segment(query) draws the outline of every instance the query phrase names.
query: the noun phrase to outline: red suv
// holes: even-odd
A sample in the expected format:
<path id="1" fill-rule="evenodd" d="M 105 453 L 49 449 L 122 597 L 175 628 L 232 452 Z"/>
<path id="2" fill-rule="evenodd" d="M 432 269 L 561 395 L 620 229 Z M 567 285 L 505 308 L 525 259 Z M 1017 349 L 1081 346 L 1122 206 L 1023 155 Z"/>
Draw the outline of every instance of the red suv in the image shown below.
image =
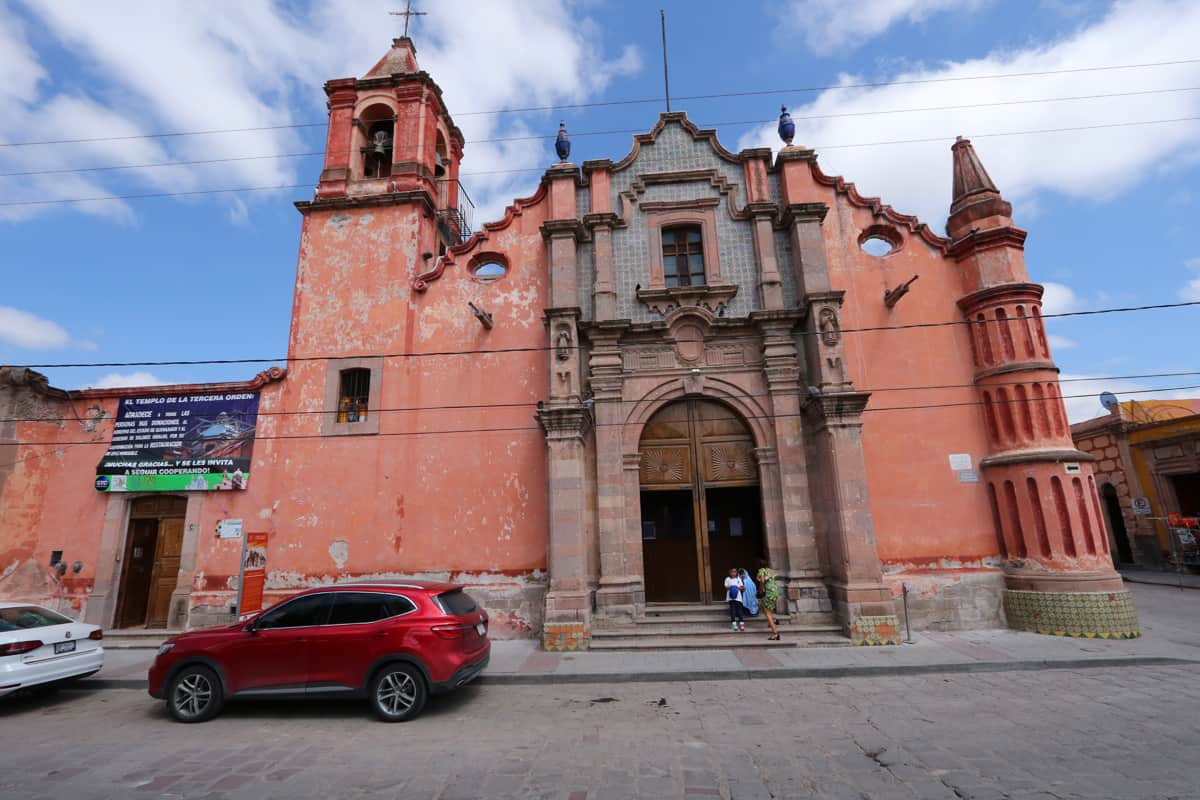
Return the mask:
<path id="1" fill-rule="evenodd" d="M 215 717 L 229 697 L 300 695 L 311 696 L 365 695 L 376 714 L 386 722 L 406 721 L 419 715 L 429 694 L 452 690 L 479 676 L 491 657 L 486 614 L 464 590 L 450 583 L 412 582 L 343 584 L 304 591 L 236 625 L 184 633 L 163 643 L 149 671 L 149 694 L 166 701 L 168 712 L 180 722 L 201 722 Z"/>

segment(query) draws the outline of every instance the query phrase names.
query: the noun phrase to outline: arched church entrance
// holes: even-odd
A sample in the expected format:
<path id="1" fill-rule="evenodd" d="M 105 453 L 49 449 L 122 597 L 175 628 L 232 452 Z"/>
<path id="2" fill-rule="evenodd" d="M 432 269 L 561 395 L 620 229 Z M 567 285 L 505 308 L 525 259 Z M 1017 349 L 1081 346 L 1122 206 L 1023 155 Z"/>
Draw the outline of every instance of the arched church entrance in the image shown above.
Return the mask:
<path id="1" fill-rule="evenodd" d="M 710 400 L 686 399 L 664 406 L 648 421 L 641 436 L 640 497 L 645 592 L 647 602 L 708 602 L 724 599 L 724 579 L 730 568 L 743 567 L 753 573 L 756 559 L 765 554 L 759 478 L 754 455 L 754 439 L 744 420 L 728 407 Z"/>

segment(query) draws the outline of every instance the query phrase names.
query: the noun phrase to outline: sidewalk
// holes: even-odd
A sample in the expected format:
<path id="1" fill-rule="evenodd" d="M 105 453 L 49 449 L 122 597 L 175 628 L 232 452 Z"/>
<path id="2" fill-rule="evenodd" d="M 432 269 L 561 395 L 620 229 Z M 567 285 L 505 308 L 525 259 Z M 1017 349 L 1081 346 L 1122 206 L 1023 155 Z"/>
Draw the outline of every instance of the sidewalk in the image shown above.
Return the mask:
<path id="1" fill-rule="evenodd" d="M 689 681 L 770 678 L 830 678 L 862 676 L 1087 668 L 1189 662 L 1200 665 L 1200 595 L 1161 586 L 1133 586 L 1144 636 L 1135 640 L 1075 639 L 1004 630 L 949 632 L 913 632 L 913 643 L 884 647 L 824 647 L 685 651 L 546 653 L 533 640 L 493 641 L 492 661 L 481 680 L 487 684 L 548 684 L 626 681 Z M 145 689 L 145 673 L 154 655 L 154 650 L 108 650 L 104 669 L 79 687 Z"/>
<path id="2" fill-rule="evenodd" d="M 1200 589 L 1200 575 L 1188 572 L 1162 571 L 1128 567 L 1120 569 L 1120 573 L 1126 582 L 1148 585 L 1160 585 L 1188 589 Z"/>

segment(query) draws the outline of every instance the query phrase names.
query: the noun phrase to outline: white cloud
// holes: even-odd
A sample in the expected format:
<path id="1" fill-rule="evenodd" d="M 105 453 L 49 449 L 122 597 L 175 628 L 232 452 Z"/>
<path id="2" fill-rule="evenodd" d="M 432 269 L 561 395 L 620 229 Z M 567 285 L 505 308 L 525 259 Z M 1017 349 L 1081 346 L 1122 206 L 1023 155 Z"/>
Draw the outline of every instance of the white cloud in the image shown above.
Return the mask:
<path id="1" fill-rule="evenodd" d="M 1043 282 L 1044 292 L 1042 300 L 1042 314 L 1051 315 L 1072 312 L 1080 309 L 1083 305 L 1073 289 L 1063 284 L 1052 282 Z"/>
<path id="2" fill-rule="evenodd" d="M 6 306 L 0 306 L 0 340 L 23 348 L 34 349 L 52 349 L 66 347 L 71 341 L 71 337 L 63 327 L 52 321 L 41 318 L 29 312 Z"/>
<path id="3" fill-rule="evenodd" d="M 854 3 L 843 0 L 795 0 L 780 7 L 779 12 L 791 29 L 804 35 L 807 45 L 816 53 L 826 55 L 838 50 L 850 50 L 860 47 L 898 23 L 917 24 L 935 14 L 952 10 L 967 13 L 988 0 L 858 0 Z"/>
<path id="4" fill-rule="evenodd" d="M 1200 276 L 1192 279 L 1179 290 L 1179 297 L 1186 302 L 1200 302 Z M 1196 271 L 1200 271 L 1200 258 L 1193 258 L 1184 263 L 1188 268 Z"/>
<path id="5" fill-rule="evenodd" d="M 942 231 L 950 203 L 951 167 L 950 145 L 956 133 L 971 136 L 980 157 L 1006 198 L 1013 202 L 1016 224 L 1028 219 L 1024 209 L 1042 193 L 1058 193 L 1089 202 L 1109 200 L 1159 170 L 1172 168 L 1200 145 L 1200 121 L 1038 135 L 989 136 L 985 134 L 1200 116 L 1200 92 L 1187 91 L 1064 102 L 1010 104 L 1014 101 L 1200 86 L 1200 64 L 1190 63 L 1155 68 L 1064 73 L 1034 77 L 984 80 L 948 80 L 1003 73 L 1045 72 L 1108 65 L 1151 63 L 1195 58 L 1195 31 L 1200 29 L 1200 3 L 1183 0 L 1117 1 L 1106 15 L 1060 39 L 963 61 L 924 66 L 904 73 L 876 76 L 842 75 L 840 85 L 873 80 L 910 81 L 881 87 L 826 90 L 806 105 L 791 108 L 797 127 L 796 143 L 818 148 L 824 170 L 856 181 L 862 194 L 878 195 L 904 213 L 916 213 L 937 231 Z M 779 143 L 772 123 L 743 136 L 738 147 L 774 146 Z M 938 138 L 932 143 L 847 147 L 855 144 Z M 945 110 L 948 105 L 1011 103 L 983 108 Z M 896 110 L 925 108 L 929 112 L 881 113 Z"/>
<path id="6" fill-rule="evenodd" d="M 1121 402 L 1129 400 L 1159 400 L 1192 398 L 1197 396 L 1198 389 L 1175 389 L 1156 390 L 1155 385 L 1137 381 L 1104 378 L 1083 374 L 1061 373 L 1060 378 L 1062 392 L 1069 422 L 1074 423 L 1108 414 L 1107 410 L 1100 405 L 1099 396 L 1104 391 L 1114 392 Z M 1158 385 L 1178 386 L 1197 382 L 1194 376 L 1159 379 Z"/>
<path id="7" fill-rule="evenodd" d="M 1054 334 L 1048 334 L 1048 341 L 1050 348 L 1054 351 L 1062 350 L 1077 347 L 1077 342 L 1067 337 Z"/>
<path id="8" fill-rule="evenodd" d="M 325 119 L 324 80 L 364 74 L 388 50 L 395 23 L 390 0 L 360 0 L 348 14 L 345 6 L 315 2 L 219 2 L 200 5 L 156 0 L 127 0 L 114 4 L 64 4 L 50 0 L 21 0 L 26 13 L 77 58 L 89 79 L 68 92 L 51 82 L 26 39 L 17 14 L 0 14 L 0 140 L 127 136 L 162 131 L 188 131 L 292 125 Z M 502 4 L 449 0 L 431 5 L 413 29 L 421 65 L 442 85 L 450 112 L 586 101 L 618 78 L 641 68 L 637 50 L 627 46 L 611 59 L 599 49 L 600 30 L 571 0 Z M 30 177 L 11 187 L 7 197 L 48 199 L 219 187 L 290 185 L 316 180 L 317 168 L 278 155 L 312 151 L 294 128 L 213 135 L 114 140 L 71 145 L 71 165 L 148 163 L 262 156 L 270 157 L 205 165 Z M 464 171 L 510 170 L 551 164 L 548 141 L 468 145 Z M 530 115 L 484 115 L 455 117 L 468 139 L 554 130 L 549 113 Z M 471 178 L 476 201 L 489 209 L 536 184 L 537 174 Z M 61 149 L 8 147 L 0 156 L 0 172 L 63 165 Z M 227 198 L 230 224 L 245 224 L 252 206 L 271 195 L 265 192 Z M 131 220 L 131 209 L 112 201 L 71 206 L 73 210 Z M 0 207 L 0 218 L 22 218 L 57 206 Z"/>
<path id="9" fill-rule="evenodd" d="M 110 373 L 103 376 L 86 388 L 102 389 L 164 385 L 165 381 L 146 371 L 136 371 L 129 373 Z"/>

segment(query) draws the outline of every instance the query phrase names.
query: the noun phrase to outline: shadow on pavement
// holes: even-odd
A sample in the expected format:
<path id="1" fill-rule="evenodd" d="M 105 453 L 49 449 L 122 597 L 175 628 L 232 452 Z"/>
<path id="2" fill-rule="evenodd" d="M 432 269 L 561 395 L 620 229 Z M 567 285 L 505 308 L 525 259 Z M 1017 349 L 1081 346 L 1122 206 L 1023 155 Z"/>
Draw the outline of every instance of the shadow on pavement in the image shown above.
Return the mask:
<path id="1" fill-rule="evenodd" d="M 209 723 L 197 723 L 201 726 L 222 721 L 233 722 L 238 720 L 257 721 L 284 720 L 343 720 L 360 719 L 366 722 L 378 722 L 364 698 L 295 698 L 261 699 L 230 700 L 220 714 Z M 413 722 L 418 724 L 423 719 L 459 713 L 467 709 L 479 691 L 473 686 L 466 686 L 448 694 L 431 696 L 423 711 Z M 178 724 L 167 713 L 164 702 L 147 696 L 144 715 L 146 719 Z"/>

